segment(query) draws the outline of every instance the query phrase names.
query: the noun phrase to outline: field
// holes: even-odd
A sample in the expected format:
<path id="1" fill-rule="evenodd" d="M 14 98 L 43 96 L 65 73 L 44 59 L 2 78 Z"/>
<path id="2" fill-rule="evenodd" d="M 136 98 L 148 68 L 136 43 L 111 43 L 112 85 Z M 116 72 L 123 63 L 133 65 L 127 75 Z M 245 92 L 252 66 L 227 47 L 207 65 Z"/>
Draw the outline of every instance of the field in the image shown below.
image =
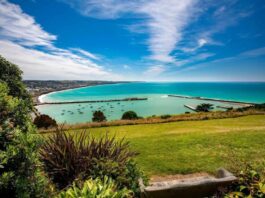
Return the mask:
<path id="1" fill-rule="evenodd" d="M 220 119 L 199 121 L 184 121 L 155 124 L 129 125 L 123 126 L 115 126 L 87 129 L 87 131 L 96 136 L 102 135 L 108 132 L 111 136 L 115 135 L 119 138 L 125 137 L 131 144 L 132 149 L 140 153 L 137 158 L 137 162 L 142 169 L 149 175 L 169 175 L 183 173 L 205 172 L 212 173 L 219 167 L 229 168 L 236 165 L 242 161 L 255 162 L 259 162 L 265 159 L 265 115 L 252 115 L 235 118 Z M 75 133 L 84 130 L 74 130 Z"/>

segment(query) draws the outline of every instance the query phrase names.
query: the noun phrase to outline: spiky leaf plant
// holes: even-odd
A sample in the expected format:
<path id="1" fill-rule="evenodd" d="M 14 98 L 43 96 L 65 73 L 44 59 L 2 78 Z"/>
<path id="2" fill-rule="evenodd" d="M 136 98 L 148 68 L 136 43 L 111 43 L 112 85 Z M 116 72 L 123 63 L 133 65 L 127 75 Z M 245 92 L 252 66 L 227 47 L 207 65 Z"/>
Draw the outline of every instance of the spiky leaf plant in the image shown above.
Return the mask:
<path id="1" fill-rule="evenodd" d="M 44 169 L 54 183 L 60 190 L 71 184 L 75 180 L 85 180 L 89 178 L 98 178 L 102 179 L 107 176 L 115 180 L 119 188 L 129 187 L 128 189 L 134 188 L 135 191 L 138 191 L 138 180 L 141 176 L 141 172 L 137 168 L 133 158 L 138 154 L 129 149 L 129 143 L 123 139 L 119 140 L 114 137 L 109 137 L 107 134 L 98 138 L 92 137 L 90 133 L 84 132 L 67 133 L 60 128 L 59 127 L 54 135 L 49 136 L 40 151 L 41 160 L 44 165 Z"/>

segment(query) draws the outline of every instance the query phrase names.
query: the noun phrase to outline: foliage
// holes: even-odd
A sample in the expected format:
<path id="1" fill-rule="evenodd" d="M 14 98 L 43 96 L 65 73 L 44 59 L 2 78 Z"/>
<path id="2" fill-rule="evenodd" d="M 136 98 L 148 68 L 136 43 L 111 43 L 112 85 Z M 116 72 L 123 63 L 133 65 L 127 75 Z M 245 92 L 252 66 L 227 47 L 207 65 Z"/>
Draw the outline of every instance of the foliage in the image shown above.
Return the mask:
<path id="1" fill-rule="evenodd" d="M 236 111 L 240 112 L 249 111 L 247 110 L 252 110 L 265 111 L 265 103 L 261 103 L 263 104 L 255 104 L 250 106 L 239 108 L 236 109 Z"/>
<path id="2" fill-rule="evenodd" d="M 263 104 L 255 104 L 254 107 L 256 109 L 265 110 L 265 103 L 261 103 Z"/>
<path id="3" fill-rule="evenodd" d="M 0 194 L 4 197 L 33 197 L 38 196 L 45 197 L 45 190 L 46 180 L 41 174 L 40 170 L 37 166 L 39 163 L 36 154 L 36 150 L 39 145 L 39 141 L 36 141 L 37 137 L 33 135 L 28 135 L 18 130 L 14 131 L 10 131 L 5 133 L 6 137 L 8 138 L 9 142 L 2 141 L 1 140 L 1 146 L 5 149 L 1 149 L 0 160 Z M 4 142 L 5 146 L 3 146 L 2 142 Z M 0 139 L 2 140 L 2 134 Z"/>
<path id="4" fill-rule="evenodd" d="M 108 176 L 116 181 L 117 185 L 120 189 L 124 187 L 137 191 L 138 185 L 138 180 L 140 177 L 141 172 L 137 169 L 136 165 L 131 158 L 136 157 L 136 153 L 129 150 L 129 143 L 124 141 L 123 139 L 118 141 L 115 137 L 110 138 L 108 135 L 96 139 L 85 132 L 73 134 L 67 134 L 59 128 L 58 131 L 53 135 L 48 137 L 47 141 L 44 144 L 40 151 L 41 159 L 44 165 L 44 168 L 50 178 L 57 186 L 60 189 L 64 188 L 72 183 L 76 179 L 100 178 L 102 179 L 106 176 Z"/>
<path id="5" fill-rule="evenodd" d="M 57 125 L 56 121 L 49 116 L 44 114 L 42 114 L 40 115 L 35 118 L 33 123 L 39 128 L 43 128 L 47 129 L 51 127 L 57 127 Z"/>
<path id="6" fill-rule="evenodd" d="M 95 122 L 101 122 L 106 121 L 106 118 L 103 112 L 101 111 L 95 111 L 93 114 L 93 116 L 92 121 Z"/>
<path id="7" fill-rule="evenodd" d="M 196 107 L 196 111 L 203 112 L 209 112 L 213 107 L 213 105 L 208 103 L 203 103 L 201 104 Z"/>
<path id="8" fill-rule="evenodd" d="M 137 114 L 133 111 L 128 111 L 123 114 L 121 119 L 124 120 L 131 120 L 138 119 L 138 118 Z"/>
<path id="9" fill-rule="evenodd" d="M 26 90 L 24 84 L 23 85 L 21 74 L 22 76 L 22 72 L 18 67 L 18 66 L 10 62 L 5 59 L 0 55 L 0 66 L 1 70 L 0 75 L 0 81 L 5 82 L 7 85 L 9 89 L 8 94 L 9 95 L 25 100 L 27 100 L 27 102 L 30 102 L 31 100 L 30 96 Z"/>
<path id="10" fill-rule="evenodd" d="M 223 189 L 217 193 L 219 195 L 216 197 L 236 198 L 246 198 L 244 197 L 251 198 L 264 198 L 265 196 L 265 179 L 263 178 L 262 177 L 261 173 L 253 169 L 251 165 L 247 164 L 249 165 L 246 165 L 245 169 L 241 171 L 240 172 L 237 176 L 239 180 L 235 182 L 230 186 L 224 189 Z"/>
<path id="11" fill-rule="evenodd" d="M 126 198 L 131 197 L 131 191 L 130 191 L 125 188 L 119 190 L 116 185 L 112 179 L 105 176 L 102 180 L 98 178 L 94 179 L 95 180 L 90 179 L 84 182 L 83 185 L 78 185 L 74 183 L 73 186 L 62 192 L 56 197 L 58 198 L 93 198 L 97 197 L 104 198 Z"/>
<path id="12" fill-rule="evenodd" d="M 167 114 L 159 116 L 162 118 L 160 119 L 167 119 L 171 117 L 171 115 Z"/>
<path id="13" fill-rule="evenodd" d="M 33 108 L 31 101 L 24 86 L 21 81 L 21 71 L 13 64 L 0 57 L 0 64 L 1 68 L 0 77 L 0 194 L 4 197 L 45 197 L 46 193 L 46 179 L 41 175 L 41 171 L 39 168 L 39 162 L 37 156 L 37 151 L 41 143 L 38 135 L 34 135 L 35 129 L 33 125 L 29 114 Z"/>

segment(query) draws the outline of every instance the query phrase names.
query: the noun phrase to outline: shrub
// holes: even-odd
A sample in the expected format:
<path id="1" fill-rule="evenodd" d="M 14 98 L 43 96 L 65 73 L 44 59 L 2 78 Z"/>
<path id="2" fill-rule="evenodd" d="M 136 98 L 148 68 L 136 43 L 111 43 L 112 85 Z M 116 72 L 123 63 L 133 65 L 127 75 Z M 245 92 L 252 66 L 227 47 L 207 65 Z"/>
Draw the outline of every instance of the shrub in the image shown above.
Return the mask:
<path id="1" fill-rule="evenodd" d="M 37 157 L 37 151 L 41 143 L 40 137 L 36 133 L 35 128 L 32 123 L 30 116 L 30 112 L 32 111 L 33 107 L 31 99 L 24 86 L 21 80 L 21 72 L 16 65 L 13 64 L 4 59 L 0 55 L 0 66 L 1 70 L 0 75 L 0 193 L 1 197 L 47 197 L 46 188 L 46 181 L 42 174 L 39 167 L 40 163 Z"/>
<path id="2" fill-rule="evenodd" d="M 93 114 L 93 116 L 92 121 L 95 122 L 102 122 L 107 120 L 103 112 L 101 111 L 95 111 Z"/>
<path id="3" fill-rule="evenodd" d="M 84 184 L 78 185 L 74 183 L 72 187 L 71 187 L 65 191 L 61 192 L 58 196 L 55 197 L 59 198 L 81 198 L 79 197 L 88 198 L 93 198 L 97 197 L 104 198 L 126 198 L 131 197 L 131 191 L 130 191 L 125 188 L 119 190 L 113 180 L 105 176 L 103 180 L 97 178 L 94 180 L 90 179 L 84 182 Z"/>
<path id="4" fill-rule="evenodd" d="M 9 89 L 8 91 L 8 95 L 10 95 L 14 97 L 20 98 L 24 100 L 27 100 L 28 104 L 29 104 L 28 107 L 32 107 L 30 103 L 31 103 L 31 98 L 25 87 L 24 83 L 22 81 L 22 73 L 23 73 L 19 68 L 18 66 L 8 61 L 1 56 L 0 57 L 0 66 L 1 70 L 0 74 L 0 78 L 2 82 L 5 82 Z"/>
<path id="5" fill-rule="evenodd" d="M 34 124 L 39 128 L 43 128 L 47 129 L 51 127 L 57 127 L 57 125 L 56 121 L 49 116 L 44 114 L 40 114 L 42 115 L 36 117 L 34 120 Z"/>
<path id="6" fill-rule="evenodd" d="M 75 135 L 67 134 L 59 128 L 55 135 L 50 136 L 41 149 L 40 152 L 41 159 L 44 165 L 44 168 L 50 178 L 59 189 L 62 189 L 71 184 L 76 179 L 80 179 L 82 180 L 90 178 L 98 178 L 102 179 L 107 176 L 115 180 L 119 189 L 126 187 L 132 190 L 137 194 L 139 191 L 138 179 L 140 178 L 142 173 L 138 170 L 132 158 L 138 154 L 129 150 L 129 143 L 124 141 L 123 139 L 118 141 L 113 137 L 111 138 L 107 135 L 98 139 L 93 138 L 88 134 L 84 132 Z"/>
<path id="7" fill-rule="evenodd" d="M 161 115 L 161 119 L 167 119 L 171 117 L 172 116 L 167 114 L 165 115 Z"/>
<path id="8" fill-rule="evenodd" d="M 238 180 L 228 187 L 219 191 L 217 194 L 217 197 L 225 197 L 229 198 L 230 197 L 234 198 L 255 197 L 261 197 L 259 198 L 265 197 L 265 178 L 262 178 L 262 174 L 252 168 L 253 167 L 249 165 L 245 165 L 247 166 L 241 171 L 237 174 Z"/>
<path id="9" fill-rule="evenodd" d="M 213 105 L 208 103 L 205 103 L 201 104 L 196 107 L 196 111 L 203 112 L 209 112 L 212 108 L 213 110 Z"/>
<path id="10" fill-rule="evenodd" d="M 237 108 L 236 111 L 241 112 L 243 112 L 249 110 L 255 110 L 264 111 L 265 109 L 265 103 L 261 103 L 263 104 L 255 104 L 251 106 L 241 107 L 242 108 Z"/>
<path id="11" fill-rule="evenodd" d="M 137 114 L 133 111 L 129 111 L 125 112 L 122 116 L 122 120 L 131 120 L 138 119 L 138 118 Z"/>

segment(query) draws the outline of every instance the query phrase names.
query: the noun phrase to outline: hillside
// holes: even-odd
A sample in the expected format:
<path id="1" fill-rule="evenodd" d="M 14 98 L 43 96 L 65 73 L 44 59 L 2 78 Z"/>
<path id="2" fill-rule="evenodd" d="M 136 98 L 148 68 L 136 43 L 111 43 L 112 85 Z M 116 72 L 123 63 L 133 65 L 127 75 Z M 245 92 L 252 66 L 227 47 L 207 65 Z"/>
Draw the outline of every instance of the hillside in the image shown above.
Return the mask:
<path id="1" fill-rule="evenodd" d="M 233 118 L 201 121 L 187 121 L 158 124 L 129 125 L 125 126 L 117 126 L 98 128 L 93 128 L 86 130 L 93 135 L 99 136 L 107 132 L 111 135 L 115 135 L 120 138 L 124 137 L 131 142 L 132 149 L 140 153 L 136 160 L 142 168 L 150 175 L 163 175 L 183 173 L 204 172 L 214 172 L 217 168 L 222 167 L 231 168 L 235 162 L 238 164 L 245 160 L 249 162 L 255 162 L 261 160 L 261 154 L 265 152 L 265 115 L 253 115 L 236 118 Z M 80 132 L 84 130 L 74 130 Z"/>

